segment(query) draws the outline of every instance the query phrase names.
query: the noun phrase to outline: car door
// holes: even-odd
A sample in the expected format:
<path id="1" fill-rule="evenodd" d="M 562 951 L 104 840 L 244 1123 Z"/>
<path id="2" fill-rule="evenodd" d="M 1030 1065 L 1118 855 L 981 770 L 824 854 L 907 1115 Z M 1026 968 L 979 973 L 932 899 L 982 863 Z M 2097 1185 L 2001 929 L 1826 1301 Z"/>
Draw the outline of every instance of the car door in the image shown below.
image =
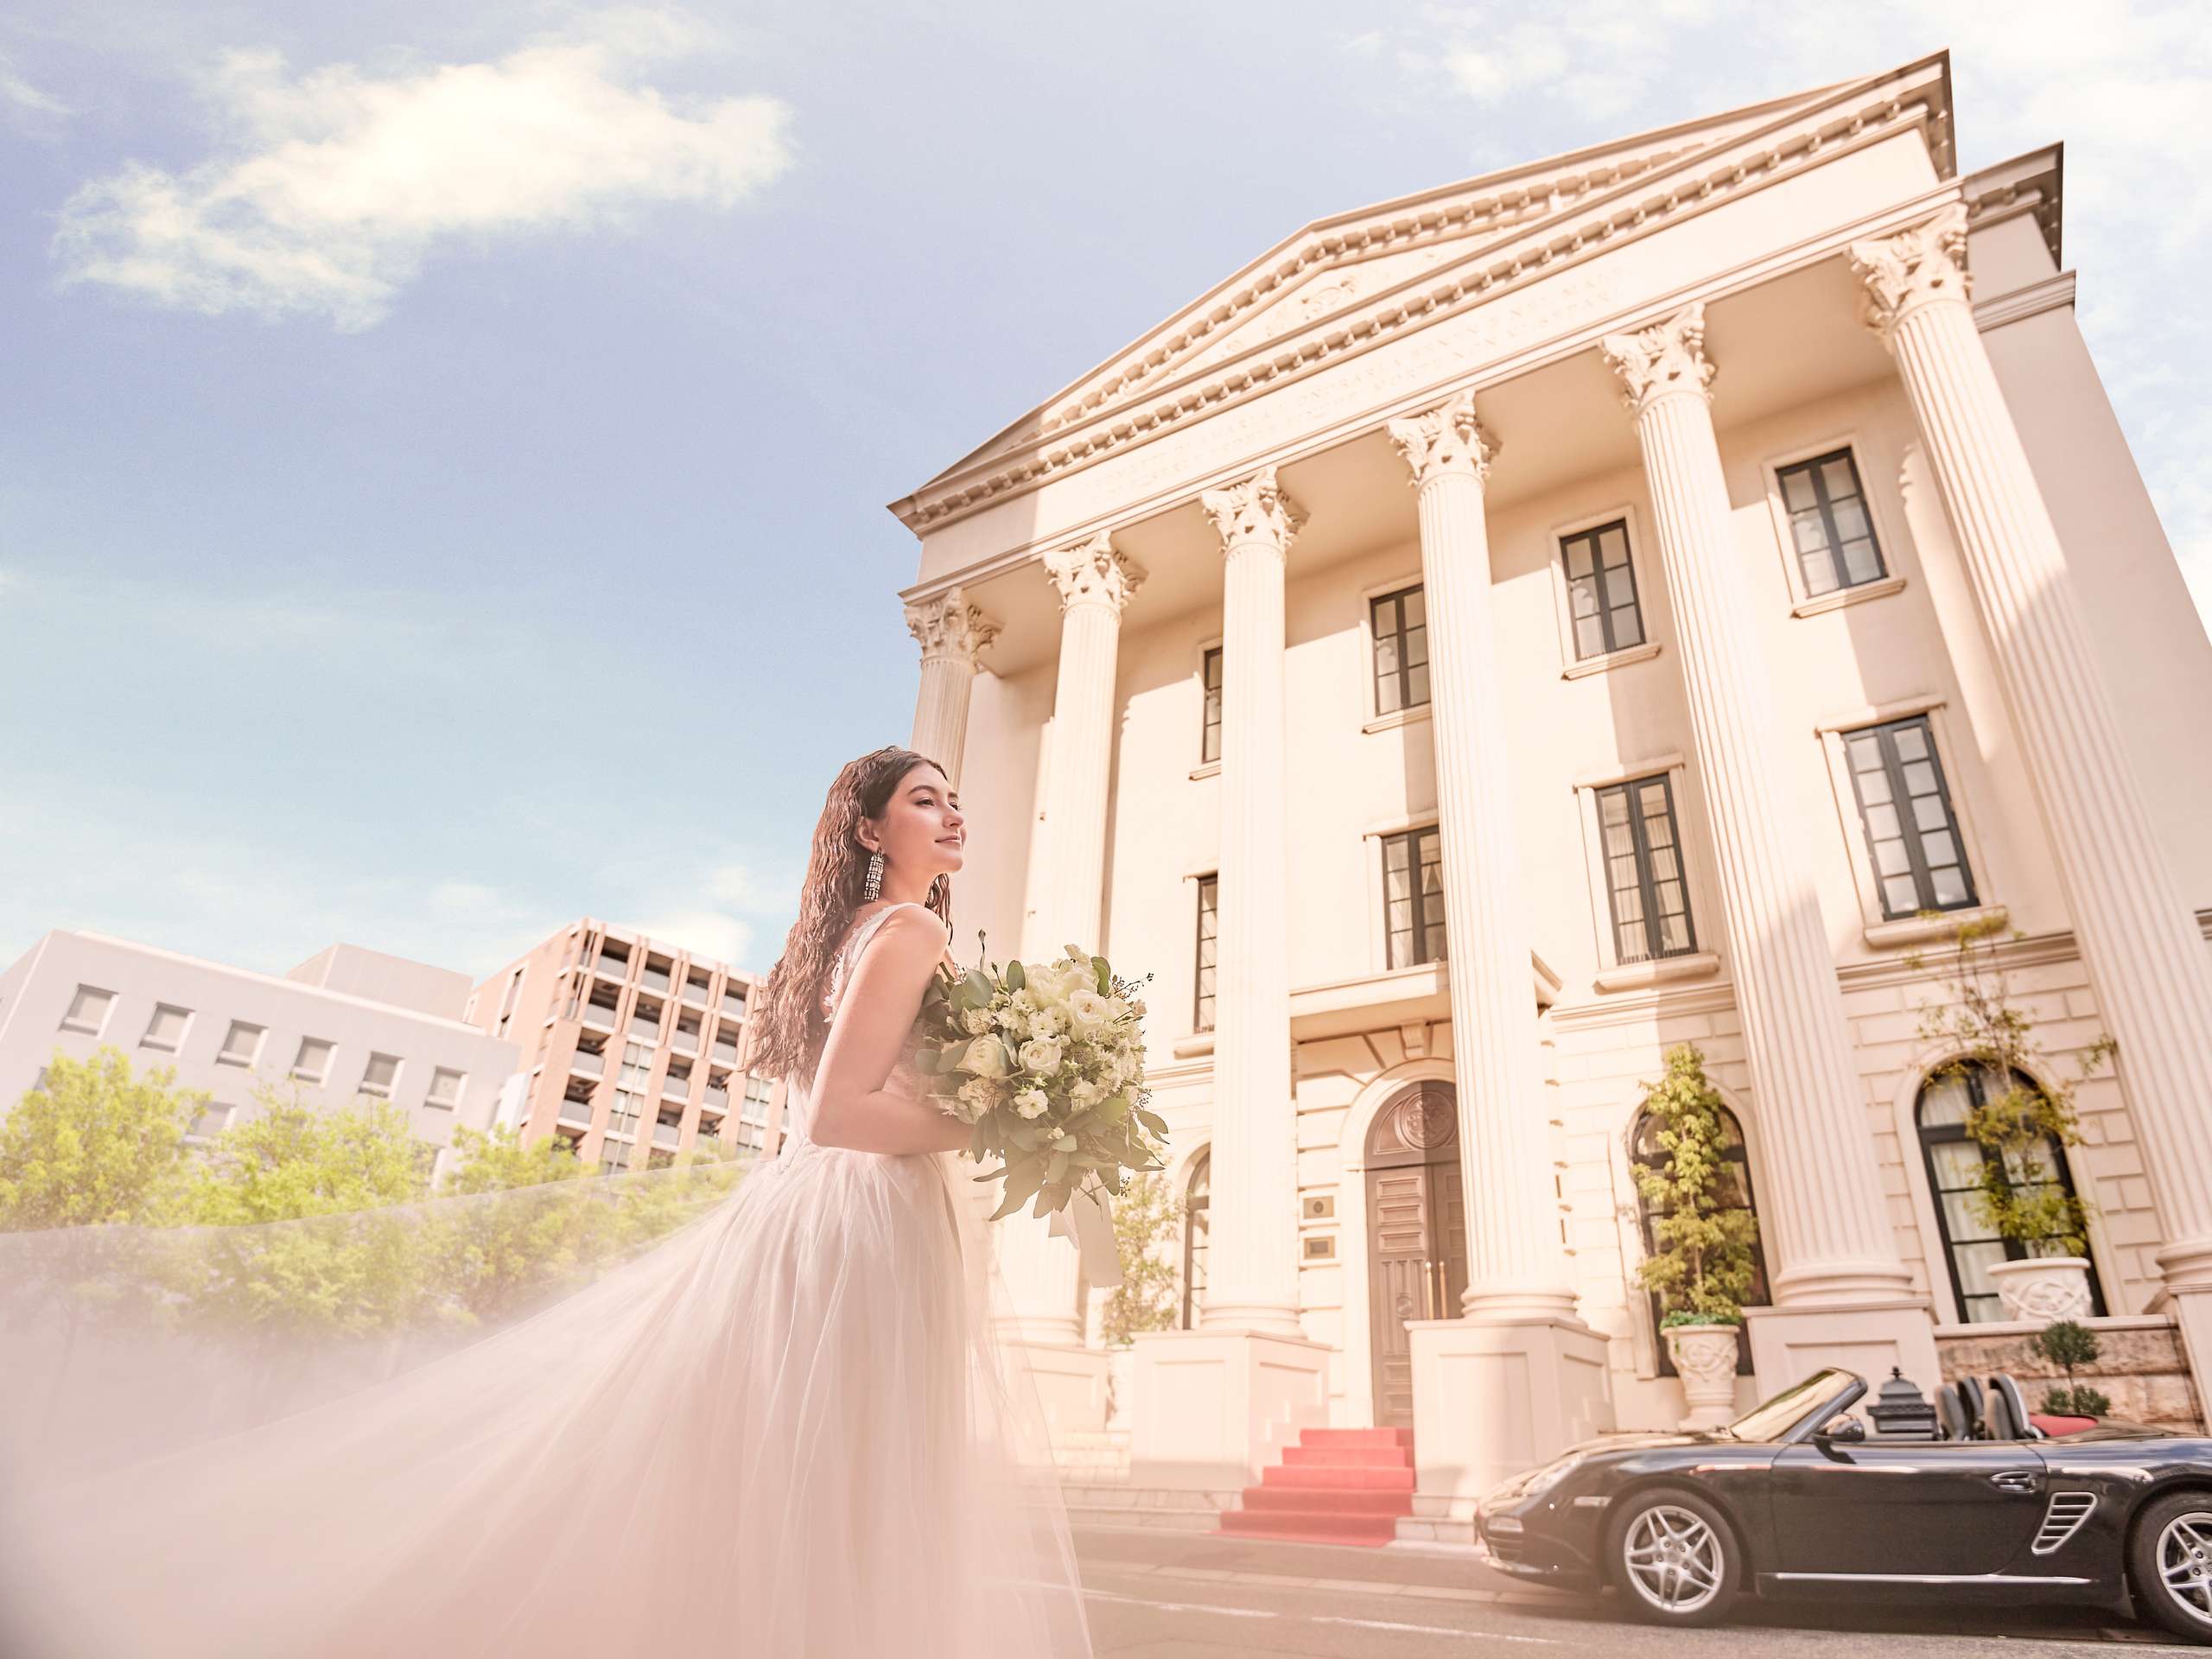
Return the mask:
<path id="1" fill-rule="evenodd" d="M 2045 1510 L 2047 1484 L 2041 1459 L 2025 1443 L 1986 1442 L 1838 1442 L 1789 1445 L 1777 1456 L 1770 1474 L 1777 1569 L 1789 1574 L 1898 1577 L 1979 1575 L 2002 1572 L 2026 1547 Z"/>

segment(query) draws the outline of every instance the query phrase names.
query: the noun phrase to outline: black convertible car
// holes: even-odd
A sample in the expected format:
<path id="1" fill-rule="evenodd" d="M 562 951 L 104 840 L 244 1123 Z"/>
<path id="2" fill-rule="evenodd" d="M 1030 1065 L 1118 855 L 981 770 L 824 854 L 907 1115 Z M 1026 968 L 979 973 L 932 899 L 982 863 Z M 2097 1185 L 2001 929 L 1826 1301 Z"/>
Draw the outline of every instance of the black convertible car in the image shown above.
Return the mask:
<path id="1" fill-rule="evenodd" d="M 2126 1605 L 2187 1639 L 2212 1644 L 2212 1441 L 2108 1421 L 2054 1435 L 2035 1427 L 2008 1379 L 1993 1379 L 1988 1399 L 1941 1389 L 1942 1420 L 1915 1438 L 1872 1432 L 1852 1411 L 1869 1386 L 1852 1372 L 1825 1370 L 1713 1433 L 1615 1436 L 1577 1449 L 1500 1487 L 1481 1503 L 1478 1529 L 1492 1564 L 1519 1578 L 1571 1588 L 1615 1587 L 1635 1614 L 1661 1624 L 1703 1625 L 1721 1619 L 1739 1595 L 2069 1602 Z"/>

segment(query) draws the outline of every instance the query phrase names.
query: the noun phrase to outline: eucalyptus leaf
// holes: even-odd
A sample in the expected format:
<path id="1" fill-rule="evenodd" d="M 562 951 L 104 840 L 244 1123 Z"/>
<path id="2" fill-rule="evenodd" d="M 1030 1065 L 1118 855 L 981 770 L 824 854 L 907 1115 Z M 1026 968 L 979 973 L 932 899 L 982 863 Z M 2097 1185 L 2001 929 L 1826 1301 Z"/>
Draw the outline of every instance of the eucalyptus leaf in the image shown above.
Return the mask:
<path id="1" fill-rule="evenodd" d="M 1026 974 L 1022 965 L 1019 961 L 1010 961 L 1007 966 L 1004 976 L 1005 987 L 1010 991 L 1022 989 L 1026 983 Z"/>

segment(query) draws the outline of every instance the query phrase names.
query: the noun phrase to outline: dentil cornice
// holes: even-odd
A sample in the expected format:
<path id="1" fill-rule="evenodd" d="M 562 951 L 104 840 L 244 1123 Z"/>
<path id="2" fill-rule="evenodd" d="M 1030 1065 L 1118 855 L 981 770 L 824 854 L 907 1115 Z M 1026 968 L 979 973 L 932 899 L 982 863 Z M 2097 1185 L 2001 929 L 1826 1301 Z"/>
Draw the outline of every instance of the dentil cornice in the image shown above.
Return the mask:
<path id="1" fill-rule="evenodd" d="M 1386 426 L 1389 438 L 1408 466 L 1415 487 L 1424 486 L 1434 480 L 1454 474 L 1484 480 L 1500 446 L 1481 424 L 1476 412 L 1472 391 L 1459 393 L 1442 405 L 1420 416 L 1390 420 Z"/>
<path id="2" fill-rule="evenodd" d="M 1245 544 L 1263 544 L 1283 555 L 1306 518 L 1306 512 L 1281 490 L 1272 465 L 1239 484 L 1202 492 L 1199 502 L 1221 537 L 1225 551 Z"/>
<path id="3" fill-rule="evenodd" d="M 922 648 L 923 658 L 952 658 L 965 663 L 972 671 L 977 664 L 978 655 L 1001 633 L 1001 625 L 988 617 L 979 607 L 968 601 L 962 588 L 956 586 L 936 598 L 905 607 L 905 614 L 909 631 Z"/>
<path id="4" fill-rule="evenodd" d="M 1968 210 L 1964 202 L 1953 202 L 1928 220 L 1897 235 L 1850 244 L 1847 255 L 1865 289 L 1864 314 L 1866 323 L 1886 339 L 1899 321 L 1923 303 L 1946 299 L 1970 304 L 1970 282 L 1966 267 Z"/>
<path id="5" fill-rule="evenodd" d="M 1109 533 L 1101 532 L 1083 542 L 1043 553 L 1042 562 L 1059 598 L 1063 612 L 1079 602 L 1109 605 L 1118 615 L 1147 577 L 1144 569 L 1113 548 Z"/>
<path id="6" fill-rule="evenodd" d="M 1629 406 L 1639 411 L 1665 396 L 1690 394 L 1706 397 L 1716 367 L 1704 353 L 1704 305 L 1696 302 L 1658 323 L 1634 332 L 1605 336 L 1600 342 L 1602 353 L 1622 381 Z"/>

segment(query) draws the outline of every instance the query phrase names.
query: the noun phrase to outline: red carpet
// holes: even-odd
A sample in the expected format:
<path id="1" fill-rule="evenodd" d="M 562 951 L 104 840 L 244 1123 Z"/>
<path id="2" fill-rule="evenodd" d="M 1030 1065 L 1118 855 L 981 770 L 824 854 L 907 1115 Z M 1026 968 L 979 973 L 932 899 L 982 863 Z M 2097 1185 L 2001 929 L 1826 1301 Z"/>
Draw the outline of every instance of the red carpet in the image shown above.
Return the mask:
<path id="1" fill-rule="evenodd" d="M 1301 1431 L 1299 1444 L 1284 1448 L 1282 1463 L 1262 1471 L 1262 1484 L 1244 1488 L 1240 1508 L 1223 1511 L 1219 1531 L 1226 1535 L 1328 1544 L 1378 1546 L 1394 1540 L 1397 1517 L 1412 1515 L 1414 1479 L 1411 1430 L 1402 1428 L 1308 1428 Z"/>

